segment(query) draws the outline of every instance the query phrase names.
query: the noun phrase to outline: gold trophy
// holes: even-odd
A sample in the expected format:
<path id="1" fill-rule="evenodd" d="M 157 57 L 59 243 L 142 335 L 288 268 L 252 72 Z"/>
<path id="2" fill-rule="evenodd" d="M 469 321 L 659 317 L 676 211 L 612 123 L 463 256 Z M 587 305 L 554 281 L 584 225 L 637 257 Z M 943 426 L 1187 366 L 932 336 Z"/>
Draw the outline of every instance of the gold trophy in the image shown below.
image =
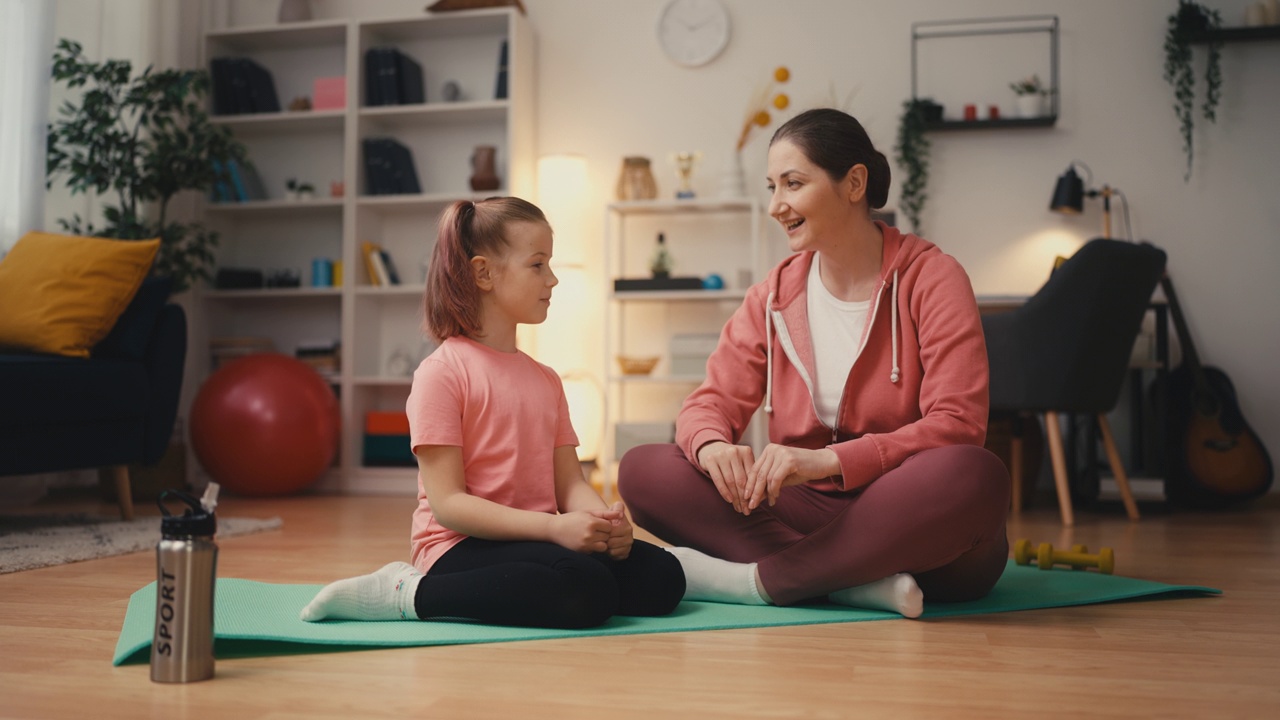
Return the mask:
<path id="1" fill-rule="evenodd" d="M 680 182 L 675 194 L 676 199 L 694 199 L 695 194 L 690 184 L 691 175 L 695 165 L 701 158 L 701 152 L 680 152 L 673 156 Z"/>

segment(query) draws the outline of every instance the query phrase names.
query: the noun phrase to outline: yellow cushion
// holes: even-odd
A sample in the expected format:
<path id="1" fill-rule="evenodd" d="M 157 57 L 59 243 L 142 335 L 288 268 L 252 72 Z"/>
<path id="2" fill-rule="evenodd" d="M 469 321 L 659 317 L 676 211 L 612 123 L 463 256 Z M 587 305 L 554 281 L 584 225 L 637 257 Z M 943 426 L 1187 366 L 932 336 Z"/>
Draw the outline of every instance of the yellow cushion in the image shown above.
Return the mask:
<path id="1" fill-rule="evenodd" d="M 0 262 L 0 346 L 67 356 L 88 357 L 90 349 L 108 334 L 149 272 L 159 247 L 159 240 L 112 240 L 37 232 L 30 232 L 22 237 Z"/>

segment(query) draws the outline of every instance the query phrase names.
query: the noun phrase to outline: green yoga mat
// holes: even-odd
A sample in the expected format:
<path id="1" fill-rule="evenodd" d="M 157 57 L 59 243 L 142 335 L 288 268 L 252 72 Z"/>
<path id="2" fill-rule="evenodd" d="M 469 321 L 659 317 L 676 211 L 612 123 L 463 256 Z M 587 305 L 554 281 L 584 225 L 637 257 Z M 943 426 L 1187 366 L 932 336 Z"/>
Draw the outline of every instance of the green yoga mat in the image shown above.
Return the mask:
<path id="1" fill-rule="evenodd" d="M 764 607 L 685 601 L 671 615 L 657 618 L 615 617 L 602 626 L 581 631 L 496 626 L 462 622 L 373 622 L 333 621 L 310 623 L 299 620 L 299 612 L 323 586 L 270 584 L 240 579 L 219 579 L 216 588 L 215 617 L 217 652 L 219 658 L 274 655 L 344 649 L 441 645 L 577 637 L 852 622 L 900 618 L 898 614 L 825 604 L 796 607 Z M 1166 584 L 1087 571 L 1045 570 L 1010 563 L 1005 573 L 988 597 L 975 602 L 925 605 L 924 619 L 1090 604 L 1157 596 L 1218 594 L 1222 591 L 1208 587 Z M 155 582 L 132 594 L 112 664 L 148 663 L 155 610 Z"/>

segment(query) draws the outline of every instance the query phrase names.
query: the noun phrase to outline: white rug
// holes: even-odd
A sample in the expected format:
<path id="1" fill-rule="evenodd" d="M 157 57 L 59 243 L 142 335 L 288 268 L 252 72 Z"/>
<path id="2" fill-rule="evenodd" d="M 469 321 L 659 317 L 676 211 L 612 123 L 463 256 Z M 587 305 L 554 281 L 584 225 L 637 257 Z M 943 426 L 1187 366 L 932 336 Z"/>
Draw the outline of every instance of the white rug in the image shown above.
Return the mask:
<path id="1" fill-rule="evenodd" d="M 153 549 L 160 538 L 161 517 L 148 517 L 129 521 L 104 521 L 101 516 L 79 515 L 37 516 L 8 515 L 0 517 L 0 574 L 112 556 Z M 217 518 L 217 537 L 228 537 L 276 529 L 283 525 L 279 517 L 265 518 Z"/>

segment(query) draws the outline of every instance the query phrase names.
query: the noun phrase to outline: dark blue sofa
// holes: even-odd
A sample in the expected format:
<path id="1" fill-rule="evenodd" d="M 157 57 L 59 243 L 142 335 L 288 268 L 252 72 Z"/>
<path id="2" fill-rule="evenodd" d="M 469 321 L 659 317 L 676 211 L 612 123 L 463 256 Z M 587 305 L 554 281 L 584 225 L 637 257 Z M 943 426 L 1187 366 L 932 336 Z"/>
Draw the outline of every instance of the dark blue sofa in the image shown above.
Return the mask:
<path id="1" fill-rule="evenodd" d="M 111 467 L 124 519 L 131 519 L 133 513 L 128 464 L 153 464 L 164 454 L 171 437 L 178 409 L 187 342 L 186 317 L 181 307 L 168 302 L 172 284 L 165 278 L 146 279 L 108 336 L 93 348 L 90 359 L 41 354 L 0 352 L 0 476 Z"/>

